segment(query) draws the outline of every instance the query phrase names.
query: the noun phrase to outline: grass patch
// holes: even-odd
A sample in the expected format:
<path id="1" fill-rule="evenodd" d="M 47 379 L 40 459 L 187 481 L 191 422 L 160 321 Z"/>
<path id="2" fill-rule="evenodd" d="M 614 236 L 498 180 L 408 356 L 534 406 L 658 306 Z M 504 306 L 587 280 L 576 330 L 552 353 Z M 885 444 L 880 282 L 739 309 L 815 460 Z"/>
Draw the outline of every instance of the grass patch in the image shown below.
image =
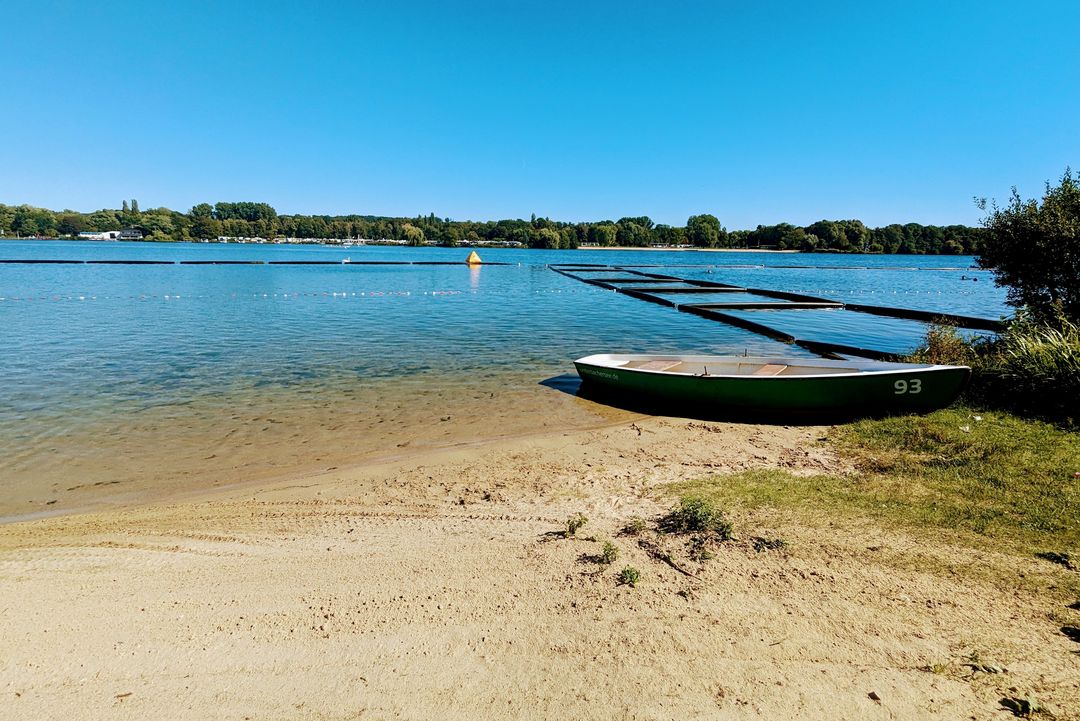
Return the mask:
<path id="1" fill-rule="evenodd" d="M 907 416 L 860 421 L 831 430 L 827 442 L 854 464 L 857 474 L 798 477 L 778 470 L 755 470 L 672 486 L 672 494 L 687 494 L 714 507 L 768 507 L 808 514 L 850 513 L 911 527 L 970 531 L 977 538 L 992 540 L 997 548 L 1009 545 L 1028 554 L 1054 547 L 1067 558 L 1075 558 L 1080 539 L 1080 435 L 1057 426 L 996 411 L 978 411 L 960 406 L 923 416 Z M 690 523 L 699 505 L 671 514 Z"/>

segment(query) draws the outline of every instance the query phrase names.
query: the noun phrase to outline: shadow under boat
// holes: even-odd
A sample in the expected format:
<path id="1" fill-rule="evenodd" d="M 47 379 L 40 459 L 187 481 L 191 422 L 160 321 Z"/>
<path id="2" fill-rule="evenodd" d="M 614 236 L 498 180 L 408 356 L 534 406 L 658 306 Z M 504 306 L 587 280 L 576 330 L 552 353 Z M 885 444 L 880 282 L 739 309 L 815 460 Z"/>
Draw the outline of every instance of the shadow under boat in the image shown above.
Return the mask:
<path id="1" fill-rule="evenodd" d="M 897 414 L 886 411 L 860 410 L 840 410 L 824 412 L 768 411 L 671 401 L 650 397 L 634 397 L 591 384 L 583 384 L 579 376 L 572 374 L 562 374 L 539 381 L 541 385 L 584 400 L 643 415 L 663 416 L 703 421 L 795 426 L 810 426 L 829 425 L 871 418 L 882 418 Z"/>

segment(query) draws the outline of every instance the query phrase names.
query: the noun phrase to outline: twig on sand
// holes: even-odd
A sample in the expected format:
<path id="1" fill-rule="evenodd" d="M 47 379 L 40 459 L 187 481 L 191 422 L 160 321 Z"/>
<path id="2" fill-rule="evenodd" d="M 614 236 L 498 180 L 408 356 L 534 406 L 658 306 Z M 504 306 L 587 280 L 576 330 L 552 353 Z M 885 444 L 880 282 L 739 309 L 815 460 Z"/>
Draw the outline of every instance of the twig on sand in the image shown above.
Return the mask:
<path id="1" fill-rule="evenodd" d="M 671 555 L 664 551 L 654 543 L 646 539 L 639 539 L 638 542 L 639 547 L 646 551 L 649 556 L 666 564 L 680 573 L 695 580 L 699 580 L 695 574 L 688 571 L 680 566 L 672 559 Z"/>

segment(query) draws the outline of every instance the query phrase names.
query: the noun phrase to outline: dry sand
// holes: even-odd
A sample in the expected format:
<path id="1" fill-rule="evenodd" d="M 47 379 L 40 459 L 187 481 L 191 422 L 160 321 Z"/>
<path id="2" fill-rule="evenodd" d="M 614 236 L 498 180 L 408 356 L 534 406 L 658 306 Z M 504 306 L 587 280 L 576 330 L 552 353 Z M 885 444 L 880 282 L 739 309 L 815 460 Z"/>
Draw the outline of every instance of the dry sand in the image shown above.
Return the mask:
<path id="1" fill-rule="evenodd" d="M 647 418 L 599 429 L 540 435 L 225 491 L 203 498 L 0 525 L 0 719 L 1006 719 L 1000 698 L 1028 690 L 1053 707 L 1059 718 L 1080 718 L 1080 646 L 1061 634 L 1046 594 L 1031 590 L 1065 572 L 1043 562 L 975 553 L 945 539 L 916 538 L 863 523 L 798 521 L 765 511 L 733 513 L 739 536 L 705 564 L 682 563 L 686 575 L 648 553 L 650 539 L 616 535 L 632 516 L 654 517 L 671 503 L 661 492 L 667 483 L 748 467 L 779 467 L 802 473 L 844 469 L 817 440 L 824 429 L 762 427 Z M 622 549 L 619 561 L 608 569 L 587 560 L 610 537 Z M 566 517 L 580 510 L 590 518 L 577 540 L 557 536 Z M 784 537 L 788 549 L 755 553 L 747 539 L 757 534 Z M 975 673 L 962 664 L 971 652 L 1009 669 L 1002 674 Z M 638 588 L 616 585 L 615 574 L 626 563 L 642 570 Z M 1010 592 L 1002 579 L 1023 578 Z"/>

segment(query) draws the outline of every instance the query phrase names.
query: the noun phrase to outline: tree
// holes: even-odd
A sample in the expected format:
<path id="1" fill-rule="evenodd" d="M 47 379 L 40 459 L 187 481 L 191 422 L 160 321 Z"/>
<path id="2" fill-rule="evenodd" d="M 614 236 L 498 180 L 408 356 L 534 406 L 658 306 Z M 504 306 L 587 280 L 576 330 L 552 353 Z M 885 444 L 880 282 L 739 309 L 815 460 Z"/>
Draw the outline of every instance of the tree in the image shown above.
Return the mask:
<path id="1" fill-rule="evenodd" d="M 650 231 L 654 226 L 654 222 L 647 216 L 640 216 L 638 217 L 625 217 L 620 219 L 616 224 L 621 225 L 632 223 L 642 227 Z"/>
<path id="2" fill-rule="evenodd" d="M 12 230 L 15 217 L 15 209 L 6 205 L 0 204 L 0 237 L 3 237 L 5 233 Z"/>
<path id="3" fill-rule="evenodd" d="M 619 246 L 632 247 L 647 247 L 650 243 L 651 239 L 651 235 L 648 228 L 635 222 L 634 219 L 622 218 L 617 225 L 616 242 Z"/>
<path id="4" fill-rule="evenodd" d="M 237 219 L 247 221 L 268 220 L 277 218 L 277 213 L 272 207 L 265 203 L 245 202 L 218 202 L 214 207 L 214 216 L 219 220 L 228 220 Z"/>
<path id="5" fill-rule="evenodd" d="M 986 231 L 978 261 L 980 267 L 993 270 L 996 284 L 1008 287 L 1008 301 L 1011 305 L 1027 308 L 1037 320 L 1067 319 L 1080 322 L 1080 176 L 1075 176 L 1067 168 L 1058 186 L 1052 187 L 1048 181 L 1041 204 L 1035 200 L 1022 200 L 1014 187 L 1009 202 L 1003 209 L 992 203 L 982 224 Z M 988 207 L 984 199 L 976 202 L 984 212 Z"/>
<path id="6" fill-rule="evenodd" d="M 658 244 L 670 246 L 678 246 L 684 244 L 686 239 L 685 229 L 680 227 L 675 227 L 663 224 L 655 226 L 653 230 L 653 236 Z"/>
<path id="7" fill-rule="evenodd" d="M 120 230 L 122 225 L 115 211 L 105 209 L 90 214 L 88 220 L 90 229 L 99 232 L 116 230 Z"/>
<path id="8" fill-rule="evenodd" d="M 759 247 L 798 248 L 805 251 L 852 252 L 979 254 L 986 229 L 957 225 L 941 227 L 911 223 L 870 229 L 857 220 L 823 220 L 804 228 L 786 223 L 758 226 L 753 230 L 726 231 L 711 214 L 690 217 L 687 228 L 655 225 L 649 216 L 623 217 L 616 223 L 609 221 L 567 223 L 533 215 L 527 221 L 519 219 L 477 222 L 441 218 L 432 213 L 406 218 L 368 216 L 280 215 L 267 203 L 239 202 L 199 203 L 185 213 L 163 208 L 139 209 L 137 200 L 123 200 L 121 210 L 105 209 L 88 214 L 67 210 L 57 212 L 27 205 L 11 206 L 0 204 L 0 233 L 52 236 L 89 230 L 108 231 L 131 227 L 143 230 L 149 239 L 158 240 L 231 236 L 272 238 L 281 235 L 297 238 L 378 238 L 453 245 L 459 242 L 506 241 L 542 247 L 574 248 L 582 244 L 645 246 L 650 244 L 681 245 L 690 242 L 699 247 Z"/>
<path id="9" fill-rule="evenodd" d="M 208 215 L 200 215 L 194 217 L 189 234 L 194 238 L 201 239 L 216 239 L 222 235 L 222 231 L 221 222 Z"/>
<path id="10" fill-rule="evenodd" d="M 593 243 L 600 246 L 611 246 L 615 245 L 617 233 L 617 227 L 609 222 L 591 225 L 588 230 L 587 235 L 589 242 Z"/>
<path id="11" fill-rule="evenodd" d="M 407 241 L 410 245 L 418 246 L 423 244 L 425 238 L 423 230 L 410 223 L 404 223 L 402 226 L 402 231 L 403 239 Z"/>
<path id="12" fill-rule="evenodd" d="M 531 231 L 528 238 L 528 243 L 529 247 L 537 248 L 554 249 L 561 247 L 561 235 L 554 229 L 545 227 L 537 229 Z"/>
<path id="13" fill-rule="evenodd" d="M 726 238 L 726 233 L 715 216 L 707 214 L 690 216 L 687 222 L 686 233 L 688 241 L 693 245 L 699 247 L 716 247 L 720 244 L 721 234 Z"/>
<path id="14" fill-rule="evenodd" d="M 88 229 L 89 225 L 85 218 L 81 214 L 73 213 L 66 213 L 60 217 L 57 229 L 60 234 L 69 235 L 73 236 Z"/>

